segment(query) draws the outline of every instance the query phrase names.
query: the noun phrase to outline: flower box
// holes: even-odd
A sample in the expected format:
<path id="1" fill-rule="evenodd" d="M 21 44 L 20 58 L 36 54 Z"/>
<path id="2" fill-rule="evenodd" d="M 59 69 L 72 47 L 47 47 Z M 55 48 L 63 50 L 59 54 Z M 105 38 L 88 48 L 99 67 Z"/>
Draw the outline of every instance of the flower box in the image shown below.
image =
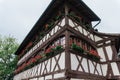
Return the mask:
<path id="1" fill-rule="evenodd" d="M 78 52 L 83 53 L 84 53 L 84 50 L 79 46 L 73 43 L 72 45 L 72 49 Z"/>

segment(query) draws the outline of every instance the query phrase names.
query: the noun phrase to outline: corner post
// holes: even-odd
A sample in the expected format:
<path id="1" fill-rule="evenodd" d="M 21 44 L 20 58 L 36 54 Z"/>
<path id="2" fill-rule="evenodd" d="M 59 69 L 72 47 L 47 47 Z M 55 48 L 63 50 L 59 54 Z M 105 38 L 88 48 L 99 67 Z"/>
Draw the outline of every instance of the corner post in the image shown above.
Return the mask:
<path id="1" fill-rule="evenodd" d="M 68 16 L 68 7 L 66 3 L 65 4 L 65 29 L 66 27 L 65 36 L 65 66 L 66 72 L 65 73 L 66 79 L 64 80 L 70 80 L 69 73 L 69 72 L 71 69 L 71 62 L 69 48 L 69 44 L 70 34 L 68 30 L 67 29 L 69 23 L 68 18 L 67 14 Z"/>

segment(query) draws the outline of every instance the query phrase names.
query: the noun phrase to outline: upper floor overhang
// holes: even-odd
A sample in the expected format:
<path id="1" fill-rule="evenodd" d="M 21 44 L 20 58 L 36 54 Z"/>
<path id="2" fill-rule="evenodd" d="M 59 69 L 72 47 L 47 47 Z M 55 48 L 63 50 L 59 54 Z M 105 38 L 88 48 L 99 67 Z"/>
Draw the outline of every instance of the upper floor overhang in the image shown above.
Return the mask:
<path id="1" fill-rule="evenodd" d="M 51 15 L 56 11 L 57 11 L 59 7 L 64 5 L 65 3 L 69 4 L 74 7 L 79 11 L 77 12 L 80 12 L 86 16 L 92 21 L 99 21 L 100 19 L 86 4 L 81 0 L 52 0 L 52 1 L 49 5 L 45 11 L 38 20 L 31 30 L 25 38 L 18 49 L 15 53 L 16 55 L 20 54 L 21 50 L 23 50 L 23 49 L 28 43 L 38 30 L 42 30 L 42 28 L 45 23 L 49 18 L 50 20 Z"/>

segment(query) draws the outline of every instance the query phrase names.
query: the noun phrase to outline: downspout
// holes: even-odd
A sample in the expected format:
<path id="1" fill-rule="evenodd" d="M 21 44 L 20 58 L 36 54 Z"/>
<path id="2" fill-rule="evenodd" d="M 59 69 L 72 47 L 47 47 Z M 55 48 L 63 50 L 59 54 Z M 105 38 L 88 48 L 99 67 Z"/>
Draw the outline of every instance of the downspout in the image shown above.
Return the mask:
<path id="1" fill-rule="evenodd" d="M 97 24 L 93 26 L 93 29 L 98 25 L 101 23 L 101 18 Z"/>

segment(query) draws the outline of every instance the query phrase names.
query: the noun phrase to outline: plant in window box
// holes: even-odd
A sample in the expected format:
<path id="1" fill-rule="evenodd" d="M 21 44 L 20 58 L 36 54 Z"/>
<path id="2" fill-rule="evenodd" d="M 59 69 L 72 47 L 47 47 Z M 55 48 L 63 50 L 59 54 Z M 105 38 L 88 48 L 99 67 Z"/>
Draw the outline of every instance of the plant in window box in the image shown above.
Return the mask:
<path id="1" fill-rule="evenodd" d="M 84 50 L 79 46 L 74 43 L 72 45 L 72 49 L 78 52 L 83 53 L 84 53 Z"/>
<path id="2" fill-rule="evenodd" d="M 95 50 L 89 50 L 91 51 L 87 54 L 90 58 L 95 60 L 98 61 L 100 60 L 100 56 L 98 54 Z"/>
<path id="3" fill-rule="evenodd" d="M 52 47 L 51 47 L 47 48 L 47 50 L 45 52 L 46 56 L 49 57 L 53 55 Z"/>
<path id="4" fill-rule="evenodd" d="M 63 48 L 61 45 L 57 45 L 56 47 L 52 49 L 54 52 L 54 54 L 57 54 L 64 49 Z"/>
<path id="5" fill-rule="evenodd" d="M 77 22 L 81 22 L 80 18 L 77 16 L 75 16 L 77 15 L 71 12 L 69 15 L 74 18 Z"/>
<path id="6" fill-rule="evenodd" d="M 27 64 L 28 68 L 30 68 L 35 65 L 36 59 L 35 58 L 31 58 Z"/>
<path id="7" fill-rule="evenodd" d="M 44 35 L 43 31 L 42 33 L 41 31 L 39 34 L 39 39 L 41 39 Z"/>
<path id="8" fill-rule="evenodd" d="M 43 58 L 42 57 L 41 55 L 37 55 L 35 56 L 36 62 L 36 64 L 40 62 L 39 61 Z"/>

